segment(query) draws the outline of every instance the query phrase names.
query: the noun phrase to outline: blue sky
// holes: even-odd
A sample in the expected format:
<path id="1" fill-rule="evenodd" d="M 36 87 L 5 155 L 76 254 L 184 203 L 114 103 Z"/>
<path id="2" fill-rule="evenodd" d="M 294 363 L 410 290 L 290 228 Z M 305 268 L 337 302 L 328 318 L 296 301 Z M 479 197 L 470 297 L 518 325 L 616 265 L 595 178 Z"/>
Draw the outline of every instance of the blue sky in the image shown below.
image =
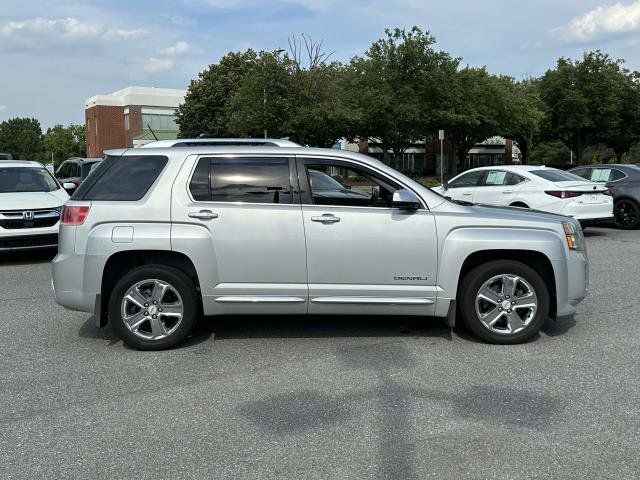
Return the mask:
<path id="1" fill-rule="evenodd" d="M 354 0 L 349 2 L 336 0 L 83 0 L 0 0 L 0 120 L 17 116 L 35 116 L 46 127 L 55 123 L 84 122 L 83 106 L 85 99 L 94 94 L 111 92 L 130 85 L 183 88 L 205 67 L 230 50 L 286 48 L 288 35 L 304 33 L 324 42 L 327 50 L 336 52 L 333 58 L 347 61 L 352 55 L 363 53 L 370 43 L 381 36 L 385 27 L 417 25 L 433 34 L 438 40 L 438 47 L 462 58 L 465 64 L 487 66 L 491 72 L 506 74 L 519 78 L 541 74 L 561 56 L 578 57 L 585 50 L 599 48 L 626 60 L 628 67 L 640 70 L 640 0 L 611 1 L 607 0 L 483 0 Z"/>

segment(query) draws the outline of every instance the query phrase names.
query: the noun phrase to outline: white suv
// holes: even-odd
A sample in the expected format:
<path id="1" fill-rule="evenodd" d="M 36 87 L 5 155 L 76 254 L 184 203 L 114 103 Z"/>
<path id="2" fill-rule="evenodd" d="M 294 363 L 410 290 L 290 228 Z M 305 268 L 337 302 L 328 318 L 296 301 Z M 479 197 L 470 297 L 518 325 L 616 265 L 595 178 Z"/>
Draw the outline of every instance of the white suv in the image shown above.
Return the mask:
<path id="1" fill-rule="evenodd" d="M 40 163 L 29 161 L 8 160 L 0 162 L 0 251 L 53 247 L 57 246 L 59 222 L 62 206 L 69 197 L 64 188 L 56 181 L 48 170 Z"/>
<path id="2" fill-rule="evenodd" d="M 491 343 L 522 343 L 537 332 L 548 317 L 570 317 L 587 292 L 588 264 L 579 222 L 568 217 L 510 209 L 464 205 L 449 201 L 374 159 L 348 151 L 294 147 L 290 142 L 239 140 L 182 140 L 150 144 L 144 148 L 108 151 L 105 159 L 78 189 L 64 208 L 58 255 L 53 262 L 54 289 L 57 302 L 71 309 L 93 312 L 100 326 L 108 320 L 126 343 L 142 350 L 171 347 L 188 337 L 200 315 L 267 314 L 353 314 L 433 316 L 445 318 L 452 327 L 458 314 L 475 334 Z"/>

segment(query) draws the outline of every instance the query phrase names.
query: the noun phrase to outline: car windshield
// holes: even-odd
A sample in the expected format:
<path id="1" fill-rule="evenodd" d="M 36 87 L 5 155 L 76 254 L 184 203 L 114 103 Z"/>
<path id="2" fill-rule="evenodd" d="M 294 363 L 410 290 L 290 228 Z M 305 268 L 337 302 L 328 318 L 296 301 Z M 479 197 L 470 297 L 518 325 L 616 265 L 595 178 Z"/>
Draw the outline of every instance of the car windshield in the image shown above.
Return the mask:
<path id="1" fill-rule="evenodd" d="M 317 170 L 309 170 L 310 181 L 313 191 L 341 190 L 345 190 L 345 187 L 336 180 L 329 176 L 324 173 Z"/>
<path id="2" fill-rule="evenodd" d="M 541 169 L 539 170 L 532 170 L 530 173 L 549 181 L 554 182 L 577 181 L 585 182 L 584 178 L 574 174 L 560 170 L 554 169 Z"/>
<path id="3" fill-rule="evenodd" d="M 0 169 L 0 193 L 27 192 L 49 192 L 59 189 L 58 184 L 51 175 L 45 168 L 25 167 L 6 167 Z"/>

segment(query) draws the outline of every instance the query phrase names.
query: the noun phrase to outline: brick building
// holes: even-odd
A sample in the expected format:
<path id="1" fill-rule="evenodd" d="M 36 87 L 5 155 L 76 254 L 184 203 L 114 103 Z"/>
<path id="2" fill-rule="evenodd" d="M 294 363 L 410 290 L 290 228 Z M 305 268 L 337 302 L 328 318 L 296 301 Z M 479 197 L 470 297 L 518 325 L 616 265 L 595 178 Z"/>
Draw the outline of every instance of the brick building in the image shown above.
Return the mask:
<path id="1" fill-rule="evenodd" d="M 168 89 L 144 87 L 129 87 L 106 95 L 96 95 L 88 99 L 85 103 L 87 157 L 101 157 L 104 150 L 114 148 L 135 147 L 154 140 L 154 134 L 160 139 L 169 139 L 176 138 L 178 133 L 178 127 L 175 122 L 175 113 L 177 108 L 184 100 L 185 90 Z"/>

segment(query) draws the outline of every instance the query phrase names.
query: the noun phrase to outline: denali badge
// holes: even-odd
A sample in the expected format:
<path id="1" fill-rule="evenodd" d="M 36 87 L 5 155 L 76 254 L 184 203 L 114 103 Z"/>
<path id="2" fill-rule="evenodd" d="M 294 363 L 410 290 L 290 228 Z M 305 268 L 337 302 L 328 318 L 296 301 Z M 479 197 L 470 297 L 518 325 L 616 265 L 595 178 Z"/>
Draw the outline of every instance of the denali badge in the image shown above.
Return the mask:
<path id="1" fill-rule="evenodd" d="M 424 276 L 395 276 L 394 279 L 396 281 L 427 281 L 428 277 Z"/>
<path id="2" fill-rule="evenodd" d="M 23 214 L 23 219 L 26 220 L 33 220 L 34 218 L 34 212 L 32 211 L 24 211 Z"/>

